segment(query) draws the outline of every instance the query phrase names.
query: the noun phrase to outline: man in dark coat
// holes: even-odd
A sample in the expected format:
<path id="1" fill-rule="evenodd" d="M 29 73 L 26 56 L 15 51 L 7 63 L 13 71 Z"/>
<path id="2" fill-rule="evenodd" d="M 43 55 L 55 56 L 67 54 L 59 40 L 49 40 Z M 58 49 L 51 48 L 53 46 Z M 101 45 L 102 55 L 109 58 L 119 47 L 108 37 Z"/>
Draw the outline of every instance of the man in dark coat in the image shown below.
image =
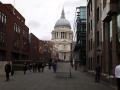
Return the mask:
<path id="1" fill-rule="evenodd" d="M 6 79 L 6 81 L 9 81 L 9 74 L 11 71 L 11 67 L 10 63 L 7 63 L 5 66 Z"/>
<path id="2" fill-rule="evenodd" d="M 25 63 L 23 68 L 24 74 L 26 74 L 27 68 L 27 64 Z"/>
<path id="3" fill-rule="evenodd" d="M 101 71 L 101 67 L 98 63 L 95 68 L 95 82 L 100 82 Z"/>

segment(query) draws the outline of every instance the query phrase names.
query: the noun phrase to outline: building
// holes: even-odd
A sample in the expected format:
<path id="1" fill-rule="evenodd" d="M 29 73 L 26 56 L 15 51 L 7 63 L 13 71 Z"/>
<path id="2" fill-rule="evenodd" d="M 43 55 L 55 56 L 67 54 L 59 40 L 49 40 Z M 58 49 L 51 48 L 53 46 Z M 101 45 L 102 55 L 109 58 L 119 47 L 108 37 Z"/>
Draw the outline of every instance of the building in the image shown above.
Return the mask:
<path id="1" fill-rule="evenodd" d="M 69 61 L 70 60 L 71 52 L 71 47 L 73 40 L 73 32 L 71 31 L 71 27 L 69 22 L 65 17 L 64 9 L 63 9 L 61 14 L 61 18 L 57 21 L 54 27 L 54 30 L 52 32 L 52 42 L 53 42 L 55 46 L 54 47 L 58 49 L 59 55 L 59 59 L 65 61 Z"/>
<path id="2" fill-rule="evenodd" d="M 0 61 L 9 60 L 14 60 L 29 59 L 29 29 L 25 24 L 25 20 L 23 16 L 10 4 L 4 4 L 0 3 Z"/>
<path id="3" fill-rule="evenodd" d="M 52 61 L 53 60 L 58 60 L 58 52 L 56 48 L 54 47 L 54 43 L 50 41 L 40 40 L 39 45 L 39 59 L 45 61 L 43 62 L 47 62 L 47 63 Z"/>
<path id="4" fill-rule="evenodd" d="M 51 58 L 52 54 L 52 46 L 53 46 L 51 41 L 44 41 L 46 40 L 42 41 L 41 45 L 42 43 L 42 47 L 40 44 L 40 50 L 41 48 L 40 53 L 42 51 L 41 55 L 40 56 L 41 59 L 45 61 L 43 62 L 49 62 L 50 61 L 52 57 Z"/>
<path id="5" fill-rule="evenodd" d="M 113 77 L 114 73 L 114 69 L 116 65 L 117 65 L 119 61 L 120 51 L 120 45 L 119 41 L 120 35 L 119 37 L 120 16 L 119 12 L 120 2 L 119 0 L 88 0 L 87 7 L 87 39 L 86 43 L 87 43 L 86 47 L 87 53 L 87 64 L 88 70 L 94 71 L 95 66 L 99 64 L 101 65 L 102 71 L 102 76 L 109 77 Z"/>
<path id="6" fill-rule="evenodd" d="M 0 2 L 0 75 L 3 74 L 4 74 L 4 65 L 5 65 L 7 61 L 12 61 L 10 62 L 14 64 L 15 65 L 20 64 L 21 62 L 21 60 L 29 60 L 29 29 L 25 24 L 25 18 L 10 4 L 4 4 Z"/>
<path id="7" fill-rule="evenodd" d="M 103 45 L 103 60 L 106 65 L 102 66 L 106 68 L 102 71 L 105 73 L 108 73 L 110 75 L 114 75 L 114 70 L 115 66 L 119 63 L 120 55 L 120 51 L 119 53 L 120 47 L 119 49 L 120 43 L 119 45 L 120 35 L 119 37 L 120 30 L 119 32 L 120 22 L 119 24 L 120 20 L 120 13 L 119 15 L 120 11 L 119 12 L 120 8 L 119 10 L 120 6 L 120 1 L 118 0 L 104 0 L 106 1 L 102 1 L 102 18 L 101 16 L 103 23 L 103 42 L 104 40 Z"/>
<path id="8" fill-rule="evenodd" d="M 75 56 L 75 61 L 78 61 L 79 64 L 85 65 L 86 63 L 86 16 L 87 18 L 86 13 L 86 7 L 84 6 L 80 6 L 82 7 L 78 7 L 76 8 L 76 12 L 75 16 L 76 14 L 75 18 L 76 16 L 75 20 L 76 36 L 75 34 L 76 38 L 76 42 L 74 50 Z"/>
<path id="9" fill-rule="evenodd" d="M 95 0 L 88 0 L 87 7 L 87 25 L 86 40 L 86 59 L 88 70 L 94 70 L 95 62 L 94 64 L 95 60 L 94 62 L 95 58 L 95 5 L 94 7 L 95 3 L 94 5 Z"/>
<path id="10" fill-rule="evenodd" d="M 35 60 L 35 62 L 39 60 L 39 39 L 32 33 L 31 32 L 29 36 L 30 50 L 30 61 L 31 59 L 34 63 Z"/>

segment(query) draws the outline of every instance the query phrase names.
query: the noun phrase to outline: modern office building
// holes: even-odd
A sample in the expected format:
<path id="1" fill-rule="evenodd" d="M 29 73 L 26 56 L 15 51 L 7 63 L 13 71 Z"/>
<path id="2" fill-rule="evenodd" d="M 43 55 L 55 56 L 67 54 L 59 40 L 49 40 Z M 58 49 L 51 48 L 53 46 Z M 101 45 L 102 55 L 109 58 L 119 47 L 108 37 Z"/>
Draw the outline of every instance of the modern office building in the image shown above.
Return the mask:
<path id="1" fill-rule="evenodd" d="M 82 7 L 77 7 L 76 10 L 75 14 L 76 12 L 75 16 L 76 14 L 75 18 L 76 16 L 75 20 L 75 24 L 76 32 L 75 30 L 76 33 L 75 35 L 76 41 L 75 47 L 74 50 L 75 55 L 74 53 L 75 61 L 76 61 L 80 64 L 85 65 L 86 63 L 86 16 L 87 18 L 86 13 L 87 11 L 85 10 L 87 10 L 85 6 L 80 6 Z"/>

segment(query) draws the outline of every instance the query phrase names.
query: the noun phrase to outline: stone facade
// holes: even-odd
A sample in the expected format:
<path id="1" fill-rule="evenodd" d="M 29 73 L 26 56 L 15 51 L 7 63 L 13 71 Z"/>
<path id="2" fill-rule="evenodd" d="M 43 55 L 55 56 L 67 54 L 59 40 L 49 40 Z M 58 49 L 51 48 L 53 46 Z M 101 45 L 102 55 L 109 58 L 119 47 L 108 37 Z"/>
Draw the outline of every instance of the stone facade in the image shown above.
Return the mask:
<path id="1" fill-rule="evenodd" d="M 120 26 L 118 22 L 116 21 L 120 21 L 117 19 L 119 19 L 118 0 L 88 0 L 87 7 L 87 43 L 86 41 L 87 45 L 86 49 L 87 51 L 87 64 L 88 70 L 90 70 L 94 71 L 96 64 L 100 64 L 102 69 L 102 75 L 109 77 L 114 75 L 114 69 L 116 65 L 117 65 L 119 60 L 119 56 L 120 56 L 118 51 L 119 49 L 119 43 L 118 38 L 119 40 L 118 33 L 118 27 Z"/>
<path id="2" fill-rule="evenodd" d="M 61 17 L 56 23 L 53 31 L 52 32 L 52 42 L 54 43 L 54 47 L 57 48 L 57 49 L 59 53 L 59 58 L 60 60 L 69 61 L 70 60 L 71 52 L 71 47 L 73 40 L 73 32 L 71 31 L 71 27 L 69 23 L 65 18 L 64 10 L 63 9 L 61 16 Z"/>

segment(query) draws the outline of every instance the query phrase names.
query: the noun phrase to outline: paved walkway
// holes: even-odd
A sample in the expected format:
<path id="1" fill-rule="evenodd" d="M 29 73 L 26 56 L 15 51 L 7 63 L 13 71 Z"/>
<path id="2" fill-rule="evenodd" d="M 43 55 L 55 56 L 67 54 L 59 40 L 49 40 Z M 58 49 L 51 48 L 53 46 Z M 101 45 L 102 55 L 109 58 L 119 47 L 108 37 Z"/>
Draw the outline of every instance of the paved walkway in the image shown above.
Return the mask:
<path id="1" fill-rule="evenodd" d="M 73 69 L 72 74 L 72 78 L 67 77 L 67 75 L 65 72 L 63 76 L 61 73 L 60 73 L 56 75 L 56 74 L 51 71 L 50 72 L 47 68 L 44 72 L 45 73 L 33 73 L 28 71 L 26 75 L 23 74 L 23 72 L 16 72 L 14 77 L 11 77 L 11 80 L 8 82 L 5 81 L 4 78 L 0 79 L 0 90 L 117 90 L 113 88 L 108 84 L 102 83 L 95 83 L 93 78 L 92 78 L 85 73 L 83 73 L 79 71 L 74 71 Z"/>

